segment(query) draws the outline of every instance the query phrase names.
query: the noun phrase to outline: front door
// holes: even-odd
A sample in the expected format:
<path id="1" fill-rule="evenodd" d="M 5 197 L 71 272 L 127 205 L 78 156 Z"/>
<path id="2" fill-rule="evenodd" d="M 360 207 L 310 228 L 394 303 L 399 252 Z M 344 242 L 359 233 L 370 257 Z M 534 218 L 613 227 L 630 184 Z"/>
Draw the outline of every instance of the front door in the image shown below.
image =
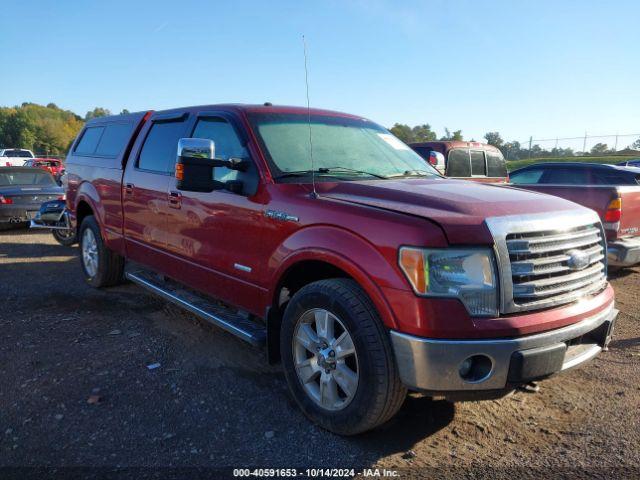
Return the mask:
<path id="1" fill-rule="evenodd" d="M 254 163 L 237 131 L 227 118 L 213 114 L 199 117 L 191 137 L 211 139 L 215 146 L 215 158 L 220 159 L 238 158 L 248 161 L 248 168 L 242 172 L 219 167 L 214 169 L 215 180 L 223 182 L 242 181 L 242 191 L 217 190 L 209 193 L 180 191 L 176 188 L 176 180 L 171 176 L 168 194 L 173 203 L 169 206 L 167 245 L 169 252 L 178 258 L 170 275 L 191 286 L 223 300 L 237 304 L 239 299 L 246 299 L 245 308 L 252 310 L 252 306 L 259 304 L 267 290 L 259 286 L 266 272 L 265 261 L 268 249 L 265 231 L 264 203 L 256 193 L 259 177 Z"/>

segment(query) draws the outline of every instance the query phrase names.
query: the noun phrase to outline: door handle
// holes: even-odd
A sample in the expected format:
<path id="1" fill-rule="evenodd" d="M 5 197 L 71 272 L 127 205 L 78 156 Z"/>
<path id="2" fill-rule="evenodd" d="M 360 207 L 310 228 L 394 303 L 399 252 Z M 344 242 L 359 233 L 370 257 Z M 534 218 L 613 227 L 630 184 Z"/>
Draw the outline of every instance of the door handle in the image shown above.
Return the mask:
<path id="1" fill-rule="evenodd" d="M 124 191 L 125 189 L 125 194 L 129 195 L 133 195 L 134 189 L 134 184 L 130 183 L 126 183 L 125 186 Z"/>
<path id="2" fill-rule="evenodd" d="M 182 196 L 180 192 L 171 191 L 168 195 L 169 207 L 178 209 L 181 208 L 181 204 Z"/>

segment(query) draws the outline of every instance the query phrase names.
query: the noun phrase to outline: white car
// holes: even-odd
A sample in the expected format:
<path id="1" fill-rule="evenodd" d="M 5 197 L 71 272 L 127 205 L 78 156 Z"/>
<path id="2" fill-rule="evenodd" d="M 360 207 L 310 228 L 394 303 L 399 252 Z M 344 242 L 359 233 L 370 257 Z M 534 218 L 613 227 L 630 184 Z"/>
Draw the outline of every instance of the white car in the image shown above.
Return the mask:
<path id="1" fill-rule="evenodd" d="M 0 166 L 23 166 L 24 162 L 35 157 L 32 151 L 26 149 L 12 148 L 7 149 L 0 149 Z"/>

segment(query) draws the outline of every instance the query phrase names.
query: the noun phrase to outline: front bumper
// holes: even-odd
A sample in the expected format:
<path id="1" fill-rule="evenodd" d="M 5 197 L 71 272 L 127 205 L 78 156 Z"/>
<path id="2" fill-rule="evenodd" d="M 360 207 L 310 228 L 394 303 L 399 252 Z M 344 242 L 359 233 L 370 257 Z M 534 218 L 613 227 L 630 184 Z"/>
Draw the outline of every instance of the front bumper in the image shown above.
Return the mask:
<path id="1" fill-rule="evenodd" d="M 400 376 L 402 381 L 408 388 L 443 395 L 467 392 L 510 389 L 519 384 L 545 377 L 588 361 L 598 355 L 609 341 L 618 312 L 612 305 L 595 315 L 572 325 L 541 333 L 516 338 L 477 340 L 444 340 L 418 337 L 391 330 L 391 337 Z M 461 367 L 471 356 L 480 367 L 463 378 Z"/>
<path id="2" fill-rule="evenodd" d="M 635 238 L 621 239 L 608 243 L 607 248 L 607 253 L 608 265 L 616 267 L 628 267 L 640 263 L 640 237 L 633 237 Z"/>

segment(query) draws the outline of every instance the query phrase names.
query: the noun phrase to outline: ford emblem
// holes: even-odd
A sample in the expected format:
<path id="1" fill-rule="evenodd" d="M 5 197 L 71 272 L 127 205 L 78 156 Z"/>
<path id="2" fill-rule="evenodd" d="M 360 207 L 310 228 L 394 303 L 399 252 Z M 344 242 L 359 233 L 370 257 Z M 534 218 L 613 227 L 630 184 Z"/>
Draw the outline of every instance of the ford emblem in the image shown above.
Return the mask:
<path id="1" fill-rule="evenodd" d="M 570 256 L 567 262 L 570 269 L 576 271 L 581 270 L 585 268 L 589 265 L 590 261 L 590 255 L 580 250 L 571 250 L 566 253 Z"/>

